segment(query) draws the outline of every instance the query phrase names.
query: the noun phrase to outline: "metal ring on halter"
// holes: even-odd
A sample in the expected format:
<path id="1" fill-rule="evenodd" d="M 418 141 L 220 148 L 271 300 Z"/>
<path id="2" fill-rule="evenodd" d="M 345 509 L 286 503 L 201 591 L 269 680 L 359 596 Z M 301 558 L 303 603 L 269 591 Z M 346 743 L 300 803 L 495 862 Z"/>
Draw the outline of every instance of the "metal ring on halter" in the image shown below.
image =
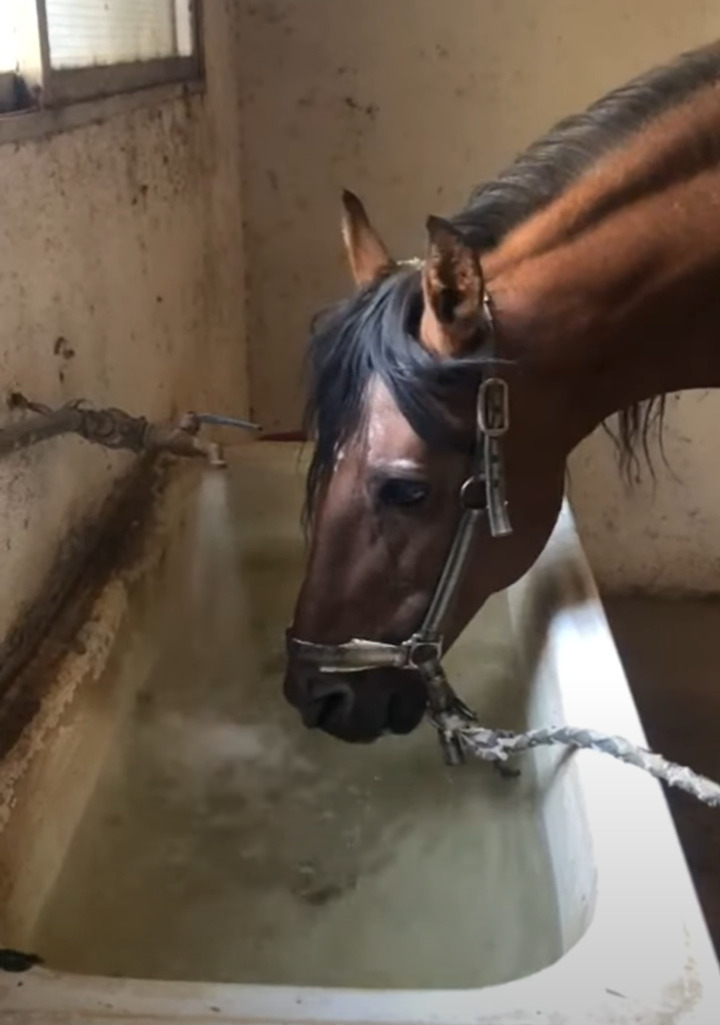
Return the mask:
<path id="1" fill-rule="evenodd" d="M 461 487 L 460 494 L 461 503 L 464 509 L 478 511 L 483 511 L 486 507 L 486 491 L 484 478 L 479 476 L 472 476 L 467 478 Z"/>
<path id="2" fill-rule="evenodd" d="M 422 670 L 424 668 L 435 664 L 439 665 L 442 657 L 442 638 L 432 640 L 419 635 L 410 638 L 407 643 L 407 668 Z"/>

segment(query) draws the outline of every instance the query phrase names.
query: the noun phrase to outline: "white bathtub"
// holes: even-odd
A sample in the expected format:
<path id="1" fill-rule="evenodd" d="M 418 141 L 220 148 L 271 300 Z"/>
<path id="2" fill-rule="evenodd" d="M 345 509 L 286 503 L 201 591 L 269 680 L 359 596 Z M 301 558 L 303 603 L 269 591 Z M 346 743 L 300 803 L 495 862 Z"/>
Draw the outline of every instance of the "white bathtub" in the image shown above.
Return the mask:
<path id="1" fill-rule="evenodd" d="M 712 1025 L 720 1020 L 720 973 L 661 789 L 641 773 L 598 754 L 542 750 L 524 761 L 521 783 L 491 782 L 493 799 L 512 817 L 513 802 L 532 808 L 546 851 L 556 914 L 535 960 L 547 965 L 513 980 L 487 986 L 468 978 L 461 988 L 360 988 L 174 981 L 123 977 L 55 970 L 47 966 L 18 974 L 0 973 L 0 1023 L 149 1022 L 414 1022 L 563 1025 L 611 1023 Z M 184 470 L 171 490 L 163 518 L 134 569 L 107 584 L 78 643 L 56 667 L 39 708 L 0 769 L 0 944 L 26 948 L 34 942 L 45 904 L 62 877 L 64 862 L 105 772 L 120 730 L 137 703 L 144 679 L 157 672 L 162 646 L 150 644 L 138 626 L 138 607 L 163 635 L 163 611 L 152 604 L 152 580 L 191 556 L 173 538 L 189 536 L 198 495 L 197 470 Z M 567 506 L 543 555 L 531 572 L 498 601 L 507 602 L 514 650 L 524 663 L 521 715 L 532 725 L 567 722 L 618 733 L 643 744 L 644 736 Z M 251 556 L 256 538 L 270 539 L 278 554 L 301 551 L 296 517 L 300 488 L 295 446 L 257 444 L 240 450 L 230 470 L 249 519 L 243 537 Z M 195 553 L 194 571 L 222 583 L 223 566 L 238 555 L 213 548 L 218 485 L 212 483 L 204 528 L 211 548 Z M 472 673 L 488 615 L 473 622 L 449 662 L 463 693 L 463 673 Z M 370 757 L 308 734 L 303 751 L 324 750 L 329 759 Z M 397 765 L 433 738 L 386 741 Z M 522 925 L 523 900 L 535 915 L 532 890 L 519 891 L 507 905 Z M 492 928 L 502 933 L 503 923 L 478 915 L 478 945 Z M 209 681 L 213 675 L 213 636 L 206 639 Z M 519 963 L 532 964 L 533 950 L 524 950 Z M 488 768 L 476 766 L 454 772 L 489 773 Z M 418 902 L 418 928 L 422 927 L 423 895 Z M 277 602 L 287 604 L 295 582 Z"/>

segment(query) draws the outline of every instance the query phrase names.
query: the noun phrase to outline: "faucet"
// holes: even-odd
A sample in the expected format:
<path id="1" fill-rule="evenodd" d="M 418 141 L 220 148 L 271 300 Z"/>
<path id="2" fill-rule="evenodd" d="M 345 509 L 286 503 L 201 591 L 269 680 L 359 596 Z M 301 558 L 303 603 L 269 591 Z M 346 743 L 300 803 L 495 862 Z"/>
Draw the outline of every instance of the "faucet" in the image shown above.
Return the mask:
<path id="1" fill-rule="evenodd" d="M 259 425 L 246 420 L 212 414 L 201 414 L 191 411 L 184 414 L 176 425 L 155 424 L 142 417 L 134 417 L 120 409 L 110 408 L 96 409 L 80 399 L 55 409 L 31 401 L 15 391 L 10 395 L 8 404 L 11 409 L 22 409 L 35 414 L 0 428 L 0 457 L 54 436 L 73 433 L 94 444 L 113 449 L 155 453 L 165 452 L 176 456 L 205 458 L 212 467 L 226 467 L 221 447 L 218 443 L 199 438 L 199 431 L 204 424 L 230 426 L 245 430 L 260 431 Z"/>

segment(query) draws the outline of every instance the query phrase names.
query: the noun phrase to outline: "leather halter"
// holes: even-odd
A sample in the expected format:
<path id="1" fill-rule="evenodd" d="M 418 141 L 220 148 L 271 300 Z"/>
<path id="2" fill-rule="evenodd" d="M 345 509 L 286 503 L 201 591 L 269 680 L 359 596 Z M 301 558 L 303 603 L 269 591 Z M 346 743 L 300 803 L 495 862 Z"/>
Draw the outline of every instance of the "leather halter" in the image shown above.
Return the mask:
<path id="1" fill-rule="evenodd" d="M 494 373 L 495 327 L 489 295 L 484 291 L 483 306 L 489 333 L 490 358 L 484 365 L 492 372 L 480 382 L 476 402 L 475 443 L 470 474 L 460 488 L 461 515 L 447 556 L 427 612 L 419 629 L 404 642 L 395 644 L 363 639 L 354 639 L 339 645 L 317 644 L 295 637 L 288 631 L 286 641 L 288 657 L 292 661 L 313 667 L 322 673 L 360 672 L 378 668 L 392 668 L 419 672 L 426 686 L 431 718 L 437 728 L 444 758 L 448 764 L 458 764 L 464 760 L 460 742 L 447 727 L 447 717 L 455 712 L 466 720 L 475 718 L 455 694 L 447 680 L 441 665 L 443 650 L 442 624 L 462 579 L 472 541 L 481 519 L 486 516 L 490 534 L 494 539 L 512 533 L 507 507 L 501 440 L 509 428 L 508 383 Z"/>

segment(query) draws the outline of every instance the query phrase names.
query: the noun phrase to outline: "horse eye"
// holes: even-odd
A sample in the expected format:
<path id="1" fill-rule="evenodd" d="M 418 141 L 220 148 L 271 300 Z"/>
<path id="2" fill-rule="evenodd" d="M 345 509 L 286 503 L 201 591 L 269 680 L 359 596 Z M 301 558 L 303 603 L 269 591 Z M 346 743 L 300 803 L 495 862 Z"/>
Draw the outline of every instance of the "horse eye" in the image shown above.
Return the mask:
<path id="1" fill-rule="evenodd" d="M 383 481 L 378 490 L 378 500 L 380 504 L 390 507 L 412 507 L 421 504 L 428 496 L 431 487 L 424 481 L 398 477 L 400 478 L 389 478 Z"/>

